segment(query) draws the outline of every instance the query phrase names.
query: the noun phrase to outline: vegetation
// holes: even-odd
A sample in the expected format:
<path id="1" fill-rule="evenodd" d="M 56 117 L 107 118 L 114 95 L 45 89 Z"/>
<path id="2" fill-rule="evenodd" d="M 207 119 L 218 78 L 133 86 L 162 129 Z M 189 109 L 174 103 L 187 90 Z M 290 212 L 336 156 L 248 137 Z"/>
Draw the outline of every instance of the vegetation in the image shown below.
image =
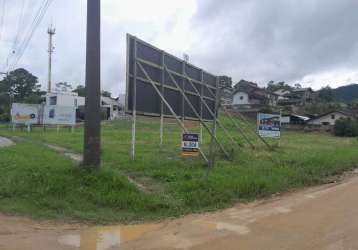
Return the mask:
<path id="1" fill-rule="evenodd" d="M 346 118 L 341 118 L 340 120 L 336 121 L 334 128 L 334 133 L 336 136 L 340 136 L 353 137 L 358 136 L 358 122 L 356 119 Z"/>
<path id="2" fill-rule="evenodd" d="M 99 172 L 89 172 L 81 170 L 77 167 L 78 163 L 73 162 L 48 148 L 43 144 L 56 144 L 67 148 L 74 152 L 82 152 L 83 130 L 79 128 L 73 133 L 66 129 L 61 130 L 36 128 L 30 133 L 19 130 L 14 132 L 4 127 L 0 129 L 0 135 L 17 138 L 17 146 L 0 149 L 0 211 L 12 214 L 18 214 L 44 218 L 52 218 L 70 220 L 80 220 L 99 223 L 133 222 L 171 217 L 191 213 L 214 210 L 230 206 L 236 202 L 242 202 L 267 197 L 276 193 L 325 182 L 328 177 L 336 175 L 356 167 L 358 142 L 350 138 L 339 138 L 324 134 L 311 134 L 284 132 L 280 147 L 271 152 L 251 136 L 258 149 L 253 150 L 247 146 L 233 125 L 223 116 L 222 121 L 243 147 L 239 149 L 235 146 L 234 160 L 226 161 L 220 153 L 216 151 L 216 164 L 207 177 L 207 168 L 202 159 L 182 158 L 180 154 L 180 138 L 181 130 L 169 120 L 165 127 L 164 145 L 159 147 L 159 122 L 154 119 L 139 119 L 137 127 L 137 155 L 133 162 L 130 157 L 131 125 L 130 121 L 121 121 L 103 124 L 102 141 L 103 169 Z M 208 133 L 204 133 L 202 148 L 207 153 L 210 139 Z M 224 136 L 223 132 L 219 129 L 218 136 L 228 150 L 230 143 Z M 198 131 L 197 123 L 188 124 L 192 132 Z M 272 146 L 277 142 L 271 141 Z"/>
<path id="3" fill-rule="evenodd" d="M 334 95 L 336 100 L 340 102 L 347 103 L 351 103 L 356 99 L 358 99 L 358 84 L 352 84 L 344 86 L 338 88 L 334 90 Z"/>
<path id="4" fill-rule="evenodd" d="M 40 91 L 40 86 L 38 83 L 38 78 L 23 68 L 20 68 L 10 72 L 5 78 L 0 81 L 0 121 L 8 121 L 10 118 L 10 103 L 13 102 L 36 103 L 41 103 L 41 96 L 45 93 Z"/>

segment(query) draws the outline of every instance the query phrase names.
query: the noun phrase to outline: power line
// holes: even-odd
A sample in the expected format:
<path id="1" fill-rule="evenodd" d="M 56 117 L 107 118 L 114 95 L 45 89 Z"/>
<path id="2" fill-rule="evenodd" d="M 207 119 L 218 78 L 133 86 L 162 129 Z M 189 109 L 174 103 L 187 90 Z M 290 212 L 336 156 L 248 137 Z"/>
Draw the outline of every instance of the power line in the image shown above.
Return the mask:
<path id="1" fill-rule="evenodd" d="M 42 20 L 46 13 L 53 0 L 44 0 L 42 5 L 40 7 L 31 24 L 30 28 L 24 37 L 23 41 L 21 42 L 19 47 L 18 52 L 15 56 L 16 56 L 13 63 L 11 65 L 8 69 L 9 70 L 13 70 L 21 59 L 29 44 L 34 34 Z"/>
<path id="2" fill-rule="evenodd" d="M 25 0 L 22 0 L 21 4 L 21 8 L 19 20 L 17 28 L 17 30 L 14 40 L 13 47 L 11 48 L 15 49 L 17 45 L 18 41 L 21 28 L 22 24 L 23 26 L 24 14 Z"/>
<path id="3" fill-rule="evenodd" d="M 24 18 L 25 0 L 22 0 L 21 5 L 21 9 L 19 19 L 17 26 L 17 30 L 15 35 L 12 47 L 10 47 L 10 50 L 7 57 L 3 67 L 6 68 L 9 66 L 7 65 L 9 61 L 11 56 L 15 53 L 16 49 L 16 47 L 18 43 L 20 36 L 21 27 L 24 25 Z"/>
<path id="4" fill-rule="evenodd" d="M 6 0 L 2 0 L 1 12 L 0 17 L 0 42 L 1 42 L 3 30 L 4 22 L 5 12 L 6 4 Z"/>

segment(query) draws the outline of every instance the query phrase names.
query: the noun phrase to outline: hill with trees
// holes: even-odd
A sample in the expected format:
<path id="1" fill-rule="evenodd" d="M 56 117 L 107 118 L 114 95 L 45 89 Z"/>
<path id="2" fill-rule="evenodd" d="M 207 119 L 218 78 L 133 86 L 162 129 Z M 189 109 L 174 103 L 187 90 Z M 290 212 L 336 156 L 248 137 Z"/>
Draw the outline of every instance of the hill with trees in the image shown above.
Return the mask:
<path id="1" fill-rule="evenodd" d="M 334 95 L 336 100 L 340 102 L 349 103 L 350 103 L 356 99 L 358 99 L 358 84 L 352 84 L 340 87 L 334 89 Z"/>

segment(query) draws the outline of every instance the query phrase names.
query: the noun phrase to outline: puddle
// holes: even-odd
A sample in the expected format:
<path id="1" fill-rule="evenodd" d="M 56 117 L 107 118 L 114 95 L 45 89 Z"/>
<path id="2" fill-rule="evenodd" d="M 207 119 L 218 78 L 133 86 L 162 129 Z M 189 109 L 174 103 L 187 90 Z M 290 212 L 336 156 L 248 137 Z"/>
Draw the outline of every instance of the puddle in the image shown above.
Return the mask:
<path id="1" fill-rule="evenodd" d="M 159 224 L 149 224 L 147 225 L 116 226 L 97 227 L 86 230 L 78 234 L 65 235 L 65 236 L 59 238 L 58 241 L 61 245 L 73 247 L 77 249 L 84 250 L 106 250 L 111 249 L 117 247 L 119 248 L 121 244 L 138 239 L 145 235 L 146 233 L 158 230 L 163 226 Z"/>
<path id="2" fill-rule="evenodd" d="M 250 232 L 249 228 L 243 225 L 238 225 L 229 223 L 221 222 L 217 222 L 201 221 L 197 220 L 199 221 L 194 221 L 193 224 L 201 225 L 212 231 L 218 230 L 220 231 L 224 231 L 222 230 L 228 231 L 241 235 L 245 235 L 249 233 L 251 233 Z"/>

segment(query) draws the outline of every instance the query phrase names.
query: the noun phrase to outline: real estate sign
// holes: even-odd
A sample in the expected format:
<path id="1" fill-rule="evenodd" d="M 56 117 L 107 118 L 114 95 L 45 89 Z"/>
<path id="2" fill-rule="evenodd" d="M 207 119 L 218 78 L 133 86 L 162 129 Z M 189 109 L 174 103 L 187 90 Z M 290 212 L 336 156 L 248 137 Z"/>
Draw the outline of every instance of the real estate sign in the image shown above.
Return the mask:
<path id="1" fill-rule="evenodd" d="M 280 118 L 281 120 L 281 115 L 259 113 L 258 116 L 258 132 L 261 137 L 270 138 L 280 138 L 281 134 L 281 123 Z"/>
<path id="2" fill-rule="evenodd" d="M 23 124 L 27 125 L 36 124 L 39 122 L 39 105 L 29 104 L 13 103 L 12 106 L 11 113 L 12 123 L 17 124 Z"/>
<path id="3" fill-rule="evenodd" d="M 199 156 L 199 135 L 197 134 L 183 134 L 182 137 L 182 155 L 185 156 Z"/>
<path id="4" fill-rule="evenodd" d="M 45 106 L 44 108 L 43 123 L 49 125 L 69 125 L 74 126 L 76 123 L 76 108 L 74 107 L 59 106 L 55 105 L 57 106 Z"/>

